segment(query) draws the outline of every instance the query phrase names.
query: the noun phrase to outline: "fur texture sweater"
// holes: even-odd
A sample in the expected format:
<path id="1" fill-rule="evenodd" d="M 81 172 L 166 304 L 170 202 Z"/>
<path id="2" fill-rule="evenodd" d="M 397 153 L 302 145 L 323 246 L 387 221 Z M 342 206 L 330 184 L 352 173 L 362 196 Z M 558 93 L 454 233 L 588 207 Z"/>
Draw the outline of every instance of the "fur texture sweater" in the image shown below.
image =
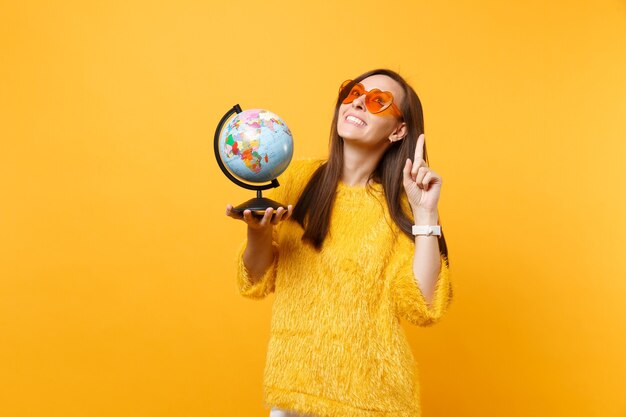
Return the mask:
<path id="1" fill-rule="evenodd" d="M 294 221 L 288 220 L 273 228 L 274 262 L 261 279 L 252 283 L 243 262 L 244 240 L 237 254 L 237 283 L 240 294 L 251 299 L 262 299 L 274 292 L 271 327 L 264 374 L 264 402 L 268 409 L 272 406 L 321 417 L 420 417 L 419 390 L 416 375 L 417 368 L 410 346 L 400 323 L 400 317 L 418 326 L 428 326 L 440 319 L 448 306 L 452 295 L 447 259 L 443 255 L 432 304 L 428 307 L 413 274 L 414 240 L 403 234 L 389 216 L 381 184 L 368 187 L 341 184 L 337 186 L 329 233 L 319 252 L 301 240 L 303 229 Z M 295 160 L 280 178 L 281 186 L 268 193 L 269 197 L 285 205 L 294 204 L 321 160 Z"/>

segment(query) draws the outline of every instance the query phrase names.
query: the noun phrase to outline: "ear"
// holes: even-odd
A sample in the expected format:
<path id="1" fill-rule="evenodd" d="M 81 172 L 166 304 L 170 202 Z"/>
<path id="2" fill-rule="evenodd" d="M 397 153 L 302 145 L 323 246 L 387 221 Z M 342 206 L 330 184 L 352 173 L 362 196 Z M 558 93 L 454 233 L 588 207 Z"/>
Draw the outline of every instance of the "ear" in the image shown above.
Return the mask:
<path id="1" fill-rule="evenodd" d="M 389 141 L 391 142 L 395 142 L 401 140 L 405 138 L 408 132 L 408 128 L 405 122 L 401 122 L 394 130 L 389 136 Z"/>

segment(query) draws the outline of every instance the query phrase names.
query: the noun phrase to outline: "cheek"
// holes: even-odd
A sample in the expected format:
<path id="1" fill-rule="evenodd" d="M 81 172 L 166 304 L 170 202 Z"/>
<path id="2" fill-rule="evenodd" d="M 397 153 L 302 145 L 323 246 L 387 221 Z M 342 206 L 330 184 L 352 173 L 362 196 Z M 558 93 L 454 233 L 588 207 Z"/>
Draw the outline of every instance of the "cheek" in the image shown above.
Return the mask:
<path id="1" fill-rule="evenodd" d="M 376 116 L 384 119 L 391 120 L 395 120 L 396 118 L 393 111 L 392 112 L 391 107 L 388 107 L 388 108 L 379 113 L 376 114 Z"/>
<path id="2" fill-rule="evenodd" d="M 375 123 L 373 120 L 370 126 L 372 130 L 372 134 L 378 137 L 386 137 L 393 132 L 396 127 L 395 122 L 393 118 L 380 117 L 380 118 L 377 117 Z"/>
<path id="3" fill-rule="evenodd" d="M 338 126 L 345 122 L 344 118 L 345 113 L 348 109 L 350 105 L 341 105 L 339 108 L 337 116 L 337 124 Z"/>

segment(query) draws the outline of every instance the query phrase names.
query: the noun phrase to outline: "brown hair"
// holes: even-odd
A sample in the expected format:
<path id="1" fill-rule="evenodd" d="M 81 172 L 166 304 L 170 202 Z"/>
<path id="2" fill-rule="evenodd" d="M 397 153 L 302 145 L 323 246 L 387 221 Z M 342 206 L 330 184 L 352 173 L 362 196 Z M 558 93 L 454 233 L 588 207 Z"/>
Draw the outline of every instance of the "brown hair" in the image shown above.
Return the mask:
<path id="1" fill-rule="evenodd" d="M 302 240 L 311 244 L 319 251 L 329 230 L 330 219 L 334 201 L 336 188 L 341 178 L 343 166 L 343 139 L 338 135 L 337 128 L 339 108 L 353 84 L 370 76 L 378 74 L 386 75 L 399 83 L 403 89 L 405 98 L 400 109 L 407 127 L 408 132 L 404 140 L 394 141 L 385 152 L 375 170 L 370 174 L 370 179 L 382 185 L 391 218 L 405 234 L 412 238 L 412 220 L 402 208 L 401 199 L 404 188 L 402 182 L 403 177 L 402 168 L 407 158 L 413 159 L 417 140 L 420 134 L 424 133 L 423 111 L 419 98 L 411 86 L 397 73 L 388 69 L 375 69 L 357 77 L 345 88 L 340 93 L 337 100 L 330 132 L 329 157 L 312 175 L 294 208 L 292 219 L 298 222 L 304 229 Z M 444 255 L 448 264 L 448 251 L 443 233 L 438 238 L 440 253 Z M 424 142 L 424 159 L 429 165 L 427 150 Z"/>

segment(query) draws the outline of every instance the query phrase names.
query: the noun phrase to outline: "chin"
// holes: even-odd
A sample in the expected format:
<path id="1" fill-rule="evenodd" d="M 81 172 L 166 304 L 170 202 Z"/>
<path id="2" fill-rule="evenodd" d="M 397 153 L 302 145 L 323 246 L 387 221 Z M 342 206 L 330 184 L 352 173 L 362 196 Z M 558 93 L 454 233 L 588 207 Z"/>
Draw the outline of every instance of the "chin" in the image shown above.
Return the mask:
<path id="1" fill-rule="evenodd" d="M 338 132 L 339 135 L 343 140 L 348 141 L 362 141 L 366 138 L 364 138 L 360 136 L 356 136 L 353 134 L 348 134 L 344 135 Z"/>
<path id="2" fill-rule="evenodd" d="M 364 132 L 360 132 L 356 131 L 353 129 L 344 129 L 340 127 L 337 131 L 338 135 L 345 140 L 363 140 L 366 138 Z"/>

